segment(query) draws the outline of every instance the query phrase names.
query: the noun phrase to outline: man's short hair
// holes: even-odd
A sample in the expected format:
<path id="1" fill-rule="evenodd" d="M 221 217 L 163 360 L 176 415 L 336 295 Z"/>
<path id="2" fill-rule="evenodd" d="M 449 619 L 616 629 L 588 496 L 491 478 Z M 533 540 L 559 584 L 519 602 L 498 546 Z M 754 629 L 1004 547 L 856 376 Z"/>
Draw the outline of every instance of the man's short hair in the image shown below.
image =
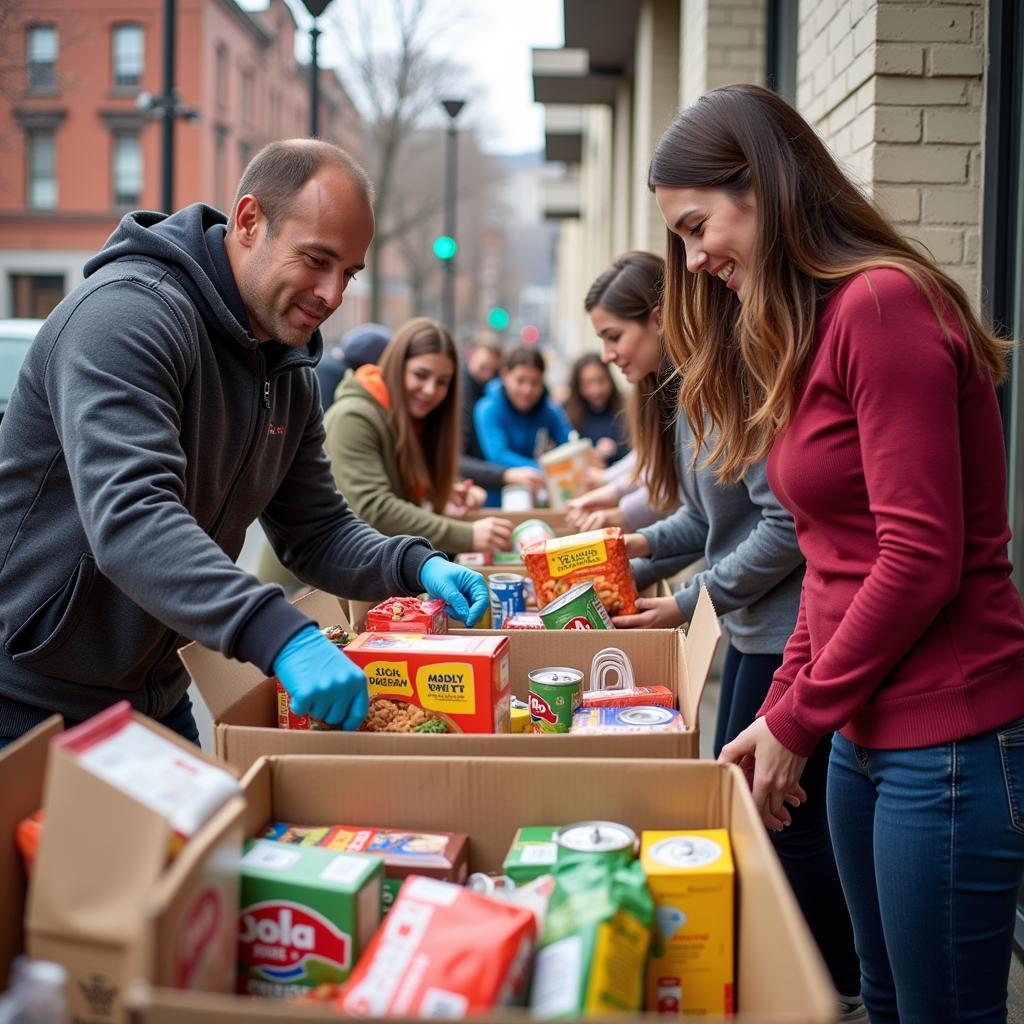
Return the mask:
<path id="1" fill-rule="evenodd" d="M 273 234 L 290 209 L 292 200 L 308 181 L 323 167 L 335 167 L 342 171 L 371 205 L 374 197 L 374 188 L 366 172 L 354 158 L 338 146 L 321 140 L 298 138 L 273 142 L 265 146 L 253 157 L 244 171 L 234 199 L 228 229 L 233 231 L 235 211 L 240 198 L 249 194 L 255 196 L 266 219 L 269 233 Z"/>
<path id="2" fill-rule="evenodd" d="M 483 330 L 475 333 L 471 339 L 468 349 L 470 353 L 478 349 L 484 349 L 500 358 L 503 353 L 503 349 L 499 337 L 492 332 Z"/>

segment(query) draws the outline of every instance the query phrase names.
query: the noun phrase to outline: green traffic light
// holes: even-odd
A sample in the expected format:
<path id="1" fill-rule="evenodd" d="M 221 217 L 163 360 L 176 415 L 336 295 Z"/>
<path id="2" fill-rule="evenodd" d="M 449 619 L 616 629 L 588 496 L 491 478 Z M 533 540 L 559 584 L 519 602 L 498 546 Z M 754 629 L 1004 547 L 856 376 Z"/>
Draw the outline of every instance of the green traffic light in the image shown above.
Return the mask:
<path id="1" fill-rule="evenodd" d="M 446 235 L 441 235 L 436 238 L 433 243 L 432 250 L 436 258 L 446 261 L 454 258 L 458 250 L 458 245 L 455 239 Z"/>
<path id="2" fill-rule="evenodd" d="M 494 307 L 488 312 L 487 321 L 490 328 L 497 331 L 505 330 L 508 326 L 511 318 L 508 310 L 502 307 Z"/>

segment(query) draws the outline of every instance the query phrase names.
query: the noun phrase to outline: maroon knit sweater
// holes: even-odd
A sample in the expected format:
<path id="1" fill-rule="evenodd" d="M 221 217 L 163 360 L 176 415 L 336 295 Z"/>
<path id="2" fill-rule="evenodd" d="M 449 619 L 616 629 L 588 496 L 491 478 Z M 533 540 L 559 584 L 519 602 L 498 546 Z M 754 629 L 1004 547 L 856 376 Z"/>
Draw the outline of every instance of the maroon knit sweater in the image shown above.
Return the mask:
<path id="1" fill-rule="evenodd" d="M 960 331 L 951 321 L 952 345 L 913 281 L 901 271 L 882 269 L 852 278 L 831 297 L 821 313 L 805 385 L 791 423 L 777 439 L 768 459 L 768 479 L 778 499 L 792 512 L 807 568 L 797 625 L 761 710 L 773 735 L 791 751 L 808 756 L 819 737 L 837 728 L 853 743 L 880 749 L 914 748 L 964 738 L 999 726 L 1024 715 L 1024 607 L 1010 577 L 1004 443 L 992 380 L 972 362 Z"/>

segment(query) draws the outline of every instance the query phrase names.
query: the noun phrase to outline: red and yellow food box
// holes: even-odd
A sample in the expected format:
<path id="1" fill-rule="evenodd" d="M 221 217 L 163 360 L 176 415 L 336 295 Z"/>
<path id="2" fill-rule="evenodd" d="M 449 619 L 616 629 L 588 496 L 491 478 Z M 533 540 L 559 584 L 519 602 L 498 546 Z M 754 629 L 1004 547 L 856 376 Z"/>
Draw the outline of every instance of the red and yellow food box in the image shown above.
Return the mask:
<path id="1" fill-rule="evenodd" d="M 509 733 L 510 706 L 509 639 L 503 636 L 466 637 L 451 634 L 435 635 L 388 633 L 363 633 L 347 646 L 345 654 L 366 673 L 370 697 L 370 713 L 362 728 L 366 731 L 439 733 Z"/>
<path id="2" fill-rule="evenodd" d="M 610 615 L 633 614 L 636 610 L 637 592 L 626 553 L 623 531 L 615 526 L 565 537 L 532 542 L 523 548 L 523 560 L 534 584 L 538 605 L 541 609 L 576 584 L 590 580 Z"/>
<path id="3" fill-rule="evenodd" d="M 365 632 L 390 632 L 438 634 L 447 632 L 448 624 L 444 601 L 437 599 L 422 599 L 411 597 L 394 597 L 380 603 L 367 612 L 365 622 Z"/>

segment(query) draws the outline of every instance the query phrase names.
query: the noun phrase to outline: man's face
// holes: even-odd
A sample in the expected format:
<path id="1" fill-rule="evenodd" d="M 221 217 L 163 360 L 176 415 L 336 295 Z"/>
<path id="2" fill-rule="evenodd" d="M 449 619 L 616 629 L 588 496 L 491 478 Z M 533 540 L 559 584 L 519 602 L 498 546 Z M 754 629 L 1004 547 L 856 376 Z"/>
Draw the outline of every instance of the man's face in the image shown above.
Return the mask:
<path id="1" fill-rule="evenodd" d="M 482 385 L 487 383 L 495 377 L 498 371 L 500 363 L 500 355 L 485 347 L 480 346 L 472 349 L 468 356 L 467 368 L 470 375 L 477 383 Z"/>
<path id="2" fill-rule="evenodd" d="M 275 232 L 268 233 L 267 222 L 255 199 L 245 196 L 237 206 L 233 233 L 237 236 L 239 260 L 233 264 L 237 285 L 255 337 L 262 342 L 273 338 L 290 347 L 304 347 L 320 324 L 341 305 L 346 286 L 364 266 L 365 254 L 375 231 L 369 203 L 341 170 L 329 166 L 318 171 L 293 198 L 287 212 L 282 216 Z"/>

